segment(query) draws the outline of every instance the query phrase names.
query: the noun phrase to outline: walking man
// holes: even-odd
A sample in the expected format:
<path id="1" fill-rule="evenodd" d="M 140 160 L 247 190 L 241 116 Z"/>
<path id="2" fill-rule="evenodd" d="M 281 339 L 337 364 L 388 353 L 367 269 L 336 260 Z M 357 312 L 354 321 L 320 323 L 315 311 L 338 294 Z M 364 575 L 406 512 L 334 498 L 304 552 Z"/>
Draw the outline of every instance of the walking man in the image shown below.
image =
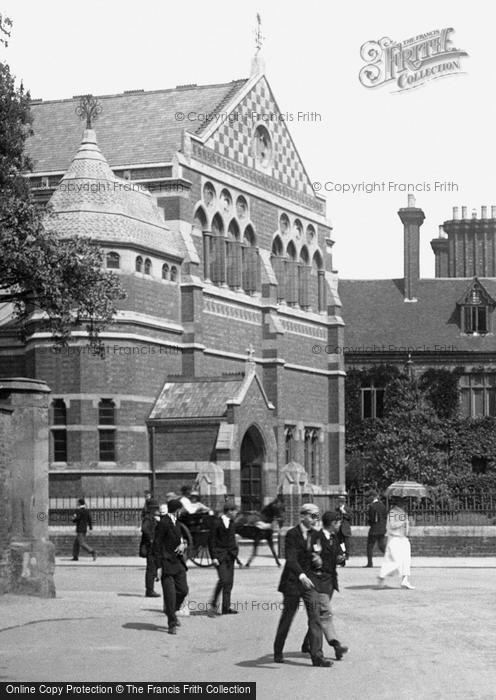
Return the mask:
<path id="1" fill-rule="evenodd" d="M 312 571 L 312 529 L 320 518 L 320 512 L 316 505 L 309 503 L 301 505 L 300 514 L 300 524 L 286 532 L 285 547 L 286 562 L 282 573 L 278 590 L 283 594 L 283 610 L 278 626 L 274 643 L 274 663 L 284 663 L 283 649 L 291 625 L 302 598 L 304 602 L 308 619 L 308 646 L 313 666 L 328 667 L 332 666 L 332 661 L 323 657 L 322 644 L 322 631 L 320 623 L 319 610 L 314 594 L 315 586 L 311 579 Z"/>
<path id="2" fill-rule="evenodd" d="M 222 593 L 222 605 L 221 610 L 222 614 L 237 614 L 238 610 L 231 608 L 231 594 L 234 576 L 234 564 L 238 556 L 238 547 L 235 536 L 234 519 L 237 513 L 237 507 L 232 503 L 225 503 L 223 515 L 215 520 L 210 533 L 209 542 L 209 552 L 218 574 L 218 581 L 213 596 L 208 614 L 212 617 L 216 615 L 219 597 Z"/>
<path id="3" fill-rule="evenodd" d="M 92 521 L 90 512 L 86 506 L 84 498 L 78 498 L 78 507 L 72 519 L 76 526 L 76 537 L 73 544 L 73 561 L 78 561 L 79 557 L 80 548 L 92 555 L 94 561 L 97 559 L 97 552 L 87 544 L 85 539 L 88 529 L 92 531 Z"/>
<path id="4" fill-rule="evenodd" d="M 342 540 L 344 544 L 346 561 L 351 555 L 351 551 L 352 549 L 351 544 L 352 530 L 351 532 L 352 511 L 346 504 L 346 496 L 341 494 L 338 498 L 338 504 L 336 508 L 337 513 L 340 515 L 341 521 L 341 527 L 340 532 Z"/>
<path id="5" fill-rule="evenodd" d="M 368 508 L 368 512 L 367 516 L 369 528 L 367 540 L 367 563 L 366 567 L 373 568 L 373 552 L 376 542 L 383 555 L 386 549 L 386 539 L 387 511 L 385 505 L 381 502 L 377 493 L 373 492 L 370 494 L 371 502 Z"/>
<path id="6" fill-rule="evenodd" d="M 148 499 L 147 511 L 142 520 L 142 526 L 141 530 L 142 534 L 140 545 L 140 556 L 146 557 L 145 586 L 145 597 L 159 597 L 159 593 L 154 592 L 154 585 L 157 572 L 155 558 L 152 550 L 152 546 L 154 538 L 155 530 L 160 519 L 160 515 L 157 502 Z"/>
<path id="7" fill-rule="evenodd" d="M 187 568 L 182 556 L 185 546 L 181 536 L 181 532 L 177 517 L 182 505 L 179 500 L 173 499 L 167 503 L 168 514 L 162 517 L 156 528 L 152 548 L 157 568 L 157 579 L 161 579 L 164 602 L 164 609 L 168 622 L 168 632 L 175 635 L 180 624 L 177 617 L 177 612 L 180 608 L 188 592 L 186 572 Z"/>

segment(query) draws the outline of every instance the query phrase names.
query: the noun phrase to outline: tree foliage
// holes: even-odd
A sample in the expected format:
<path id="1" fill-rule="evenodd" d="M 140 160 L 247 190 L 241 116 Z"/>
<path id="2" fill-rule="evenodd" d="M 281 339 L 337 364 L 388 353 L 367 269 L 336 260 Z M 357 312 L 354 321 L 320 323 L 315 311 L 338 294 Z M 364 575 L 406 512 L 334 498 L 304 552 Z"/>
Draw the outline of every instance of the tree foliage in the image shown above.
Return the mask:
<path id="1" fill-rule="evenodd" d="M 32 167 L 25 152 L 25 141 L 31 133 L 30 94 L 21 86 L 17 87 L 7 64 L 0 62 L 0 302 L 12 302 L 21 333 L 27 334 L 35 320 L 39 320 L 42 328 L 49 330 L 57 342 L 65 344 L 75 326 L 83 327 L 88 333 L 91 345 L 98 346 L 98 335 L 101 329 L 111 321 L 115 313 L 115 302 L 125 296 L 117 277 L 103 270 L 103 253 L 87 238 L 76 237 L 62 241 L 56 234 L 56 215 L 41 210 L 32 201 L 29 184 L 23 174 Z M 1 32 L 5 37 L 5 20 L 0 18 Z"/>

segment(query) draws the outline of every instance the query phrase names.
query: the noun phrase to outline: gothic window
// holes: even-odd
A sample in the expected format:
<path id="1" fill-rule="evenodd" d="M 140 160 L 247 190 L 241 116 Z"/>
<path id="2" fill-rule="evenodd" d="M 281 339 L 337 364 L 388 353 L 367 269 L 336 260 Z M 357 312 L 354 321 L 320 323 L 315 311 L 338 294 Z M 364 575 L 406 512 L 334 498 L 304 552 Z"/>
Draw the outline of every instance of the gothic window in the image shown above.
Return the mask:
<path id="1" fill-rule="evenodd" d="M 248 211 L 248 207 L 246 199 L 242 196 L 239 196 L 236 201 L 236 212 L 238 219 L 242 220 L 247 217 Z"/>
<path id="2" fill-rule="evenodd" d="M 279 226 L 279 230 L 283 235 L 289 232 L 290 226 L 290 222 L 288 217 L 285 213 L 280 216 Z"/>
<path id="3" fill-rule="evenodd" d="M 285 439 L 285 464 L 289 464 L 290 462 L 294 461 L 295 457 L 295 440 L 296 426 L 286 426 L 284 431 Z"/>
<path id="4" fill-rule="evenodd" d="M 51 429 L 52 445 L 53 462 L 67 462 L 67 411 L 64 399 L 55 399 L 52 403 L 52 426 L 58 426 Z"/>
<path id="5" fill-rule="evenodd" d="M 177 281 L 178 271 L 176 266 L 172 266 L 171 268 L 170 275 L 170 280 L 173 282 Z"/>
<path id="6" fill-rule="evenodd" d="M 169 265 L 166 263 L 165 262 L 162 266 L 162 279 L 164 280 L 168 280 L 169 278 Z"/>
<path id="7" fill-rule="evenodd" d="M 294 244 L 291 240 L 287 246 L 286 255 L 287 253 L 286 268 L 286 290 L 285 295 L 287 303 L 291 306 L 297 305 L 298 301 L 298 266 L 296 249 Z"/>
<path id="8" fill-rule="evenodd" d="M 206 183 L 203 188 L 203 199 L 207 207 L 213 206 L 214 202 L 215 204 L 216 196 L 215 189 L 211 183 Z"/>
<path id="9" fill-rule="evenodd" d="M 141 256 L 137 256 L 135 262 L 135 270 L 138 272 L 142 272 L 143 270 L 143 259 Z"/>
<path id="10" fill-rule="evenodd" d="M 272 244 L 271 259 L 272 266 L 278 283 L 277 292 L 277 300 L 280 301 L 284 300 L 285 296 L 285 260 L 283 256 L 283 244 L 278 235 L 274 239 Z"/>
<path id="11" fill-rule="evenodd" d="M 242 246 L 242 288 L 248 293 L 255 293 L 259 288 L 259 258 L 254 231 L 250 225 L 244 231 Z"/>
<path id="12" fill-rule="evenodd" d="M 361 392 L 361 414 L 362 419 L 373 418 L 382 418 L 384 411 L 384 387 L 376 387 L 372 380 L 369 385 L 362 387 Z"/>
<path id="13" fill-rule="evenodd" d="M 313 256 L 312 261 L 312 275 L 316 280 L 317 304 L 318 311 L 326 311 L 326 301 L 325 278 L 325 272 L 321 255 L 319 251 L 316 251 Z"/>
<path id="14" fill-rule="evenodd" d="M 225 247 L 224 226 L 220 215 L 216 214 L 212 221 L 212 231 L 210 255 L 210 278 L 214 284 L 221 284 L 225 283 Z"/>
<path id="15" fill-rule="evenodd" d="M 468 417 L 475 418 L 485 416 L 489 416 L 496 417 L 496 374 L 467 374 L 460 377 L 461 410 L 464 417 Z"/>
<path id="16" fill-rule="evenodd" d="M 106 256 L 106 267 L 109 269 L 119 269 L 120 267 L 120 255 L 116 252 L 109 252 Z"/>
<path id="17" fill-rule="evenodd" d="M 308 243 L 310 244 L 314 241 L 315 237 L 315 230 L 314 226 L 310 224 L 307 228 L 306 232 L 307 238 Z"/>
<path id="18" fill-rule="evenodd" d="M 310 305 L 309 294 L 310 271 L 309 260 L 309 254 L 305 245 L 300 252 L 300 259 L 298 267 L 298 303 L 302 309 L 308 309 Z"/>
<path id="19" fill-rule="evenodd" d="M 146 275 L 151 275 L 152 269 L 152 263 L 150 259 L 148 258 L 145 259 L 144 267 L 144 271 Z"/>
<path id="20" fill-rule="evenodd" d="M 224 214 L 228 215 L 231 211 L 232 207 L 232 198 L 228 190 L 222 189 L 220 196 L 220 202 L 221 208 Z"/>
<path id="21" fill-rule="evenodd" d="M 311 482 L 317 484 L 319 481 L 320 456 L 319 449 L 319 429 L 313 428 L 305 428 L 304 459 L 304 466 Z"/>
<path id="22" fill-rule="evenodd" d="M 301 239 L 303 232 L 303 227 L 301 221 L 297 218 L 294 223 L 294 233 L 297 240 Z"/>
<path id="23" fill-rule="evenodd" d="M 116 448 L 115 415 L 115 403 L 110 399 L 101 399 L 98 406 L 98 416 L 99 456 L 99 462 L 116 462 Z"/>

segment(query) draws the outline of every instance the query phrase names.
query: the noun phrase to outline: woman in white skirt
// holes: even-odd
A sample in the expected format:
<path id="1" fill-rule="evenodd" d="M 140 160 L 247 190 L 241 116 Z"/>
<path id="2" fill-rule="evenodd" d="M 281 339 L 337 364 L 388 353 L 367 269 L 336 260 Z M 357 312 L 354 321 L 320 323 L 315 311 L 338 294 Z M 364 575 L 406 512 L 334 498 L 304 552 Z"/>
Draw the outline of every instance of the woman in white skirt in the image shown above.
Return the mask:
<path id="1" fill-rule="evenodd" d="M 382 565 L 378 579 L 378 585 L 380 588 L 385 587 L 385 577 L 391 575 L 397 571 L 401 578 L 401 587 L 408 589 L 415 589 L 409 582 L 411 559 L 411 551 L 410 542 L 408 538 L 409 530 L 409 524 L 407 512 L 403 506 L 403 499 L 395 499 L 388 514 L 387 525 L 387 545 Z"/>

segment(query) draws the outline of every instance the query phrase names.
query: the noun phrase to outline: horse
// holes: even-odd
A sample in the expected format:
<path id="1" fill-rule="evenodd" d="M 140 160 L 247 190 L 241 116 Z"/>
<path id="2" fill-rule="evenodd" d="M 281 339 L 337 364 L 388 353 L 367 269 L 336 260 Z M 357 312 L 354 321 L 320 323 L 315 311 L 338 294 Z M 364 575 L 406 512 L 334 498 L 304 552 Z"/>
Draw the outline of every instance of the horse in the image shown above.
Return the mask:
<path id="1" fill-rule="evenodd" d="M 282 525 L 284 508 L 280 500 L 276 499 L 263 508 L 261 512 L 253 511 L 240 512 L 235 519 L 235 525 L 236 533 L 247 539 L 253 540 L 253 548 L 251 554 L 244 567 L 249 567 L 257 552 L 258 547 L 261 541 L 265 540 L 269 547 L 278 567 L 280 567 L 281 563 L 274 548 L 273 539 L 274 530 L 273 527 L 273 522 L 278 521 L 280 527 Z"/>

